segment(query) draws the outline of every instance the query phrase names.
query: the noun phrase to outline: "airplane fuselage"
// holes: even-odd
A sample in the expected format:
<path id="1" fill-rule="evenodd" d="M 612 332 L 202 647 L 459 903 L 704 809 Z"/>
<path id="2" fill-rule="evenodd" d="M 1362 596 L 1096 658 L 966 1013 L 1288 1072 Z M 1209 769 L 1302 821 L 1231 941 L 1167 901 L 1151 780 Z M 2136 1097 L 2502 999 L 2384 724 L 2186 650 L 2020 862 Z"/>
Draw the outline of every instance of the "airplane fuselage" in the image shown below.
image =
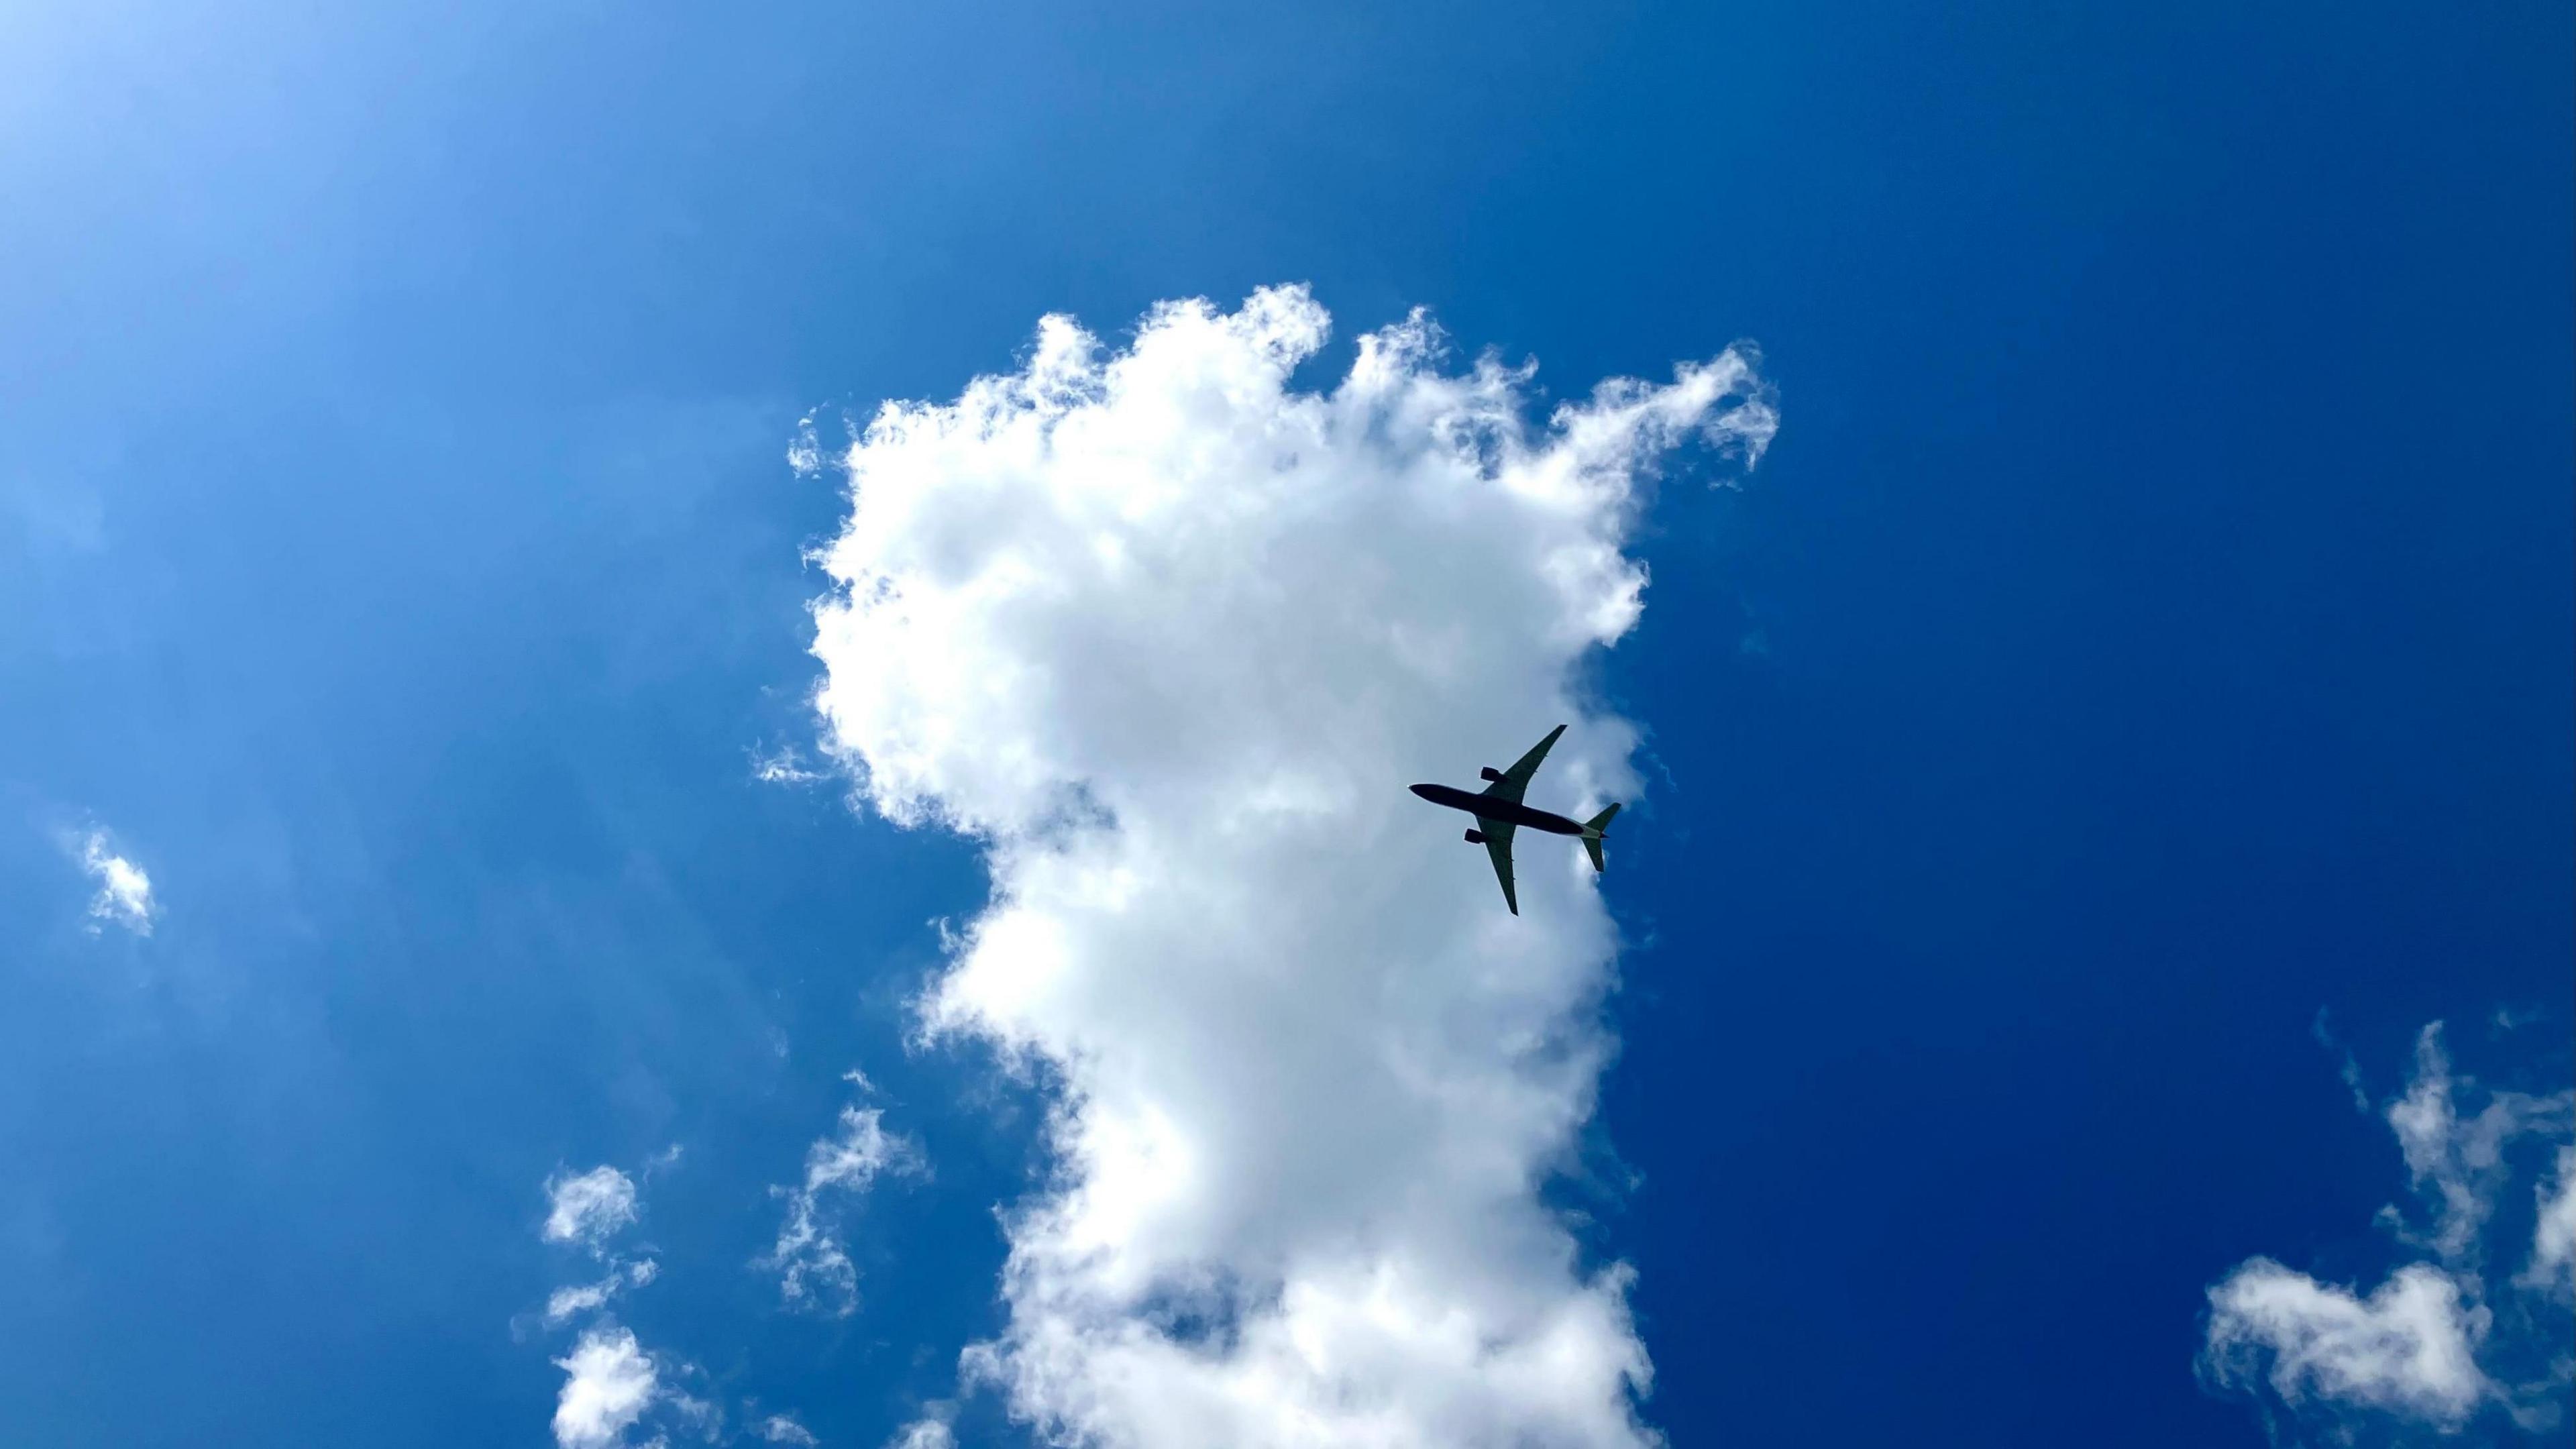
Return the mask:
<path id="1" fill-rule="evenodd" d="M 1481 819 L 1567 836 L 1581 836 L 1585 830 L 1582 824 L 1564 816 L 1530 807 L 1521 803 L 1439 784 L 1424 783 L 1410 786 L 1411 792 L 1432 803 L 1467 812 Z"/>

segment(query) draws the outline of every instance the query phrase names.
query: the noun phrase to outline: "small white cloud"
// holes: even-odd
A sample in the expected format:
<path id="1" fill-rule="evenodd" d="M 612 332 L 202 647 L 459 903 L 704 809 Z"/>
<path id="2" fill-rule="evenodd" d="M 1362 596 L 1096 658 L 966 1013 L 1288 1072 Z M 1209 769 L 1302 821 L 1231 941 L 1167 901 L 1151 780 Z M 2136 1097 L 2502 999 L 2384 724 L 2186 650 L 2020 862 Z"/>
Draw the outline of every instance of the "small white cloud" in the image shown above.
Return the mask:
<path id="1" fill-rule="evenodd" d="M 782 745 L 772 753 L 753 755 L 754 778 L 762 783 L 800 785 L 815 783 L 828 778 L 826 772 L 808 768 L 802 754 L 792 745 Z"/>
<path id="2" fill-rule="evenodd" d="M 786 461 L 793 472 L 800 476 L 809 477 L 819 474 L 824 466 L 824 456 L 813 417 L 810 413 L 798 420 L 795 433 L 786 454 Z"/>
<path id="3" fill-rule="evenodd" d="M 111 850 L 106 832 L 94 828 L 79 838 L 77 848 L 78 861 L 99 887 L 88 908 L 93 933 L 105 924 L 115 924 L 139 936 L 150 936 L 156 907 L 148 874 L 128 858 Z"/>
<path id="4" fill-rule="evenodd" d="M 759 1426 L 760 1435 L 769 1443 L 815 1446 L 820 1442 L 815 1435 L 792 1417 L 781 1414 L 768 1416 Z"/>
<path id="5" fill-rule="evenodd" d="M 615 1274 L 594 1283 L 560 1288 L 550 1295 L 545 1312 L 545 1320 L 549 1326 L 558 1326 L 579 1314 L 595 1310 L 605 1305 L 620 1287 L 620 1280 Z"/>
<path id="6" fill-rule="evenodd" d="M 634 1182 L 616 1168 L 604 1165 L 578 1175 L 556 1174 L 545 1183 L 550 1205 L 542 1233 L 545 1241 L 575 1243 L 596 1250 L 609 1236 L 638 1219 L 638 1205 Z"/>
<path id="7" fill-rule="evenodd" d="M 924 1418 L 907 1425 L 888 1441 L 887 1449 L 954 1449 L 955 1439 L 949 1424 L 939 1418 Z"/>
<path id="8" fill-rule="evenodd" d="M 2358 1059 L 2347 1045 L 2336 1036 L 2332 1029 L 2328 1009 L 2321 1007 L 2312 1020 L 2311 1034 L 2318 1043 L 2337 1054 L 2340 1064 L 2340 1076 L 2350 1093 L 2356 1112 L 2369 1113 L 2371 1105 Z"/>
<path id="9" fill-rule="evenodd" d="M 2565 1093 L 2544 1097 L 2509 1091 L 2490 1092 L 2481 1111 L 2462 1117 L 2457 1102 L 2475 1084 L 2454 1078 L 2442 1039 L 2442 1023 L 2427 1024 L 2418 1037 L 2415 1074 L 2405 1095 L 2389 1106 L 2386 1116 L 2404 1154 L 2415 1188 L 2433 1201 L 2435 1210 L 2431 1230 L 2407 1235 L 2455 1266 L 2472 1266 L 2473 1251 L 2510 1172 L 2505 1148 L 2528 1133 L 2565 1130 L 2575 1097 Z"/>
<path id="10" fill-rule="evenodd" d="M 2495 1388 L 2476 1363 L 2475 1350 L 2489 1328 L 2489 1310 L 2464 1301 L 2460 1287 L 2450 1276 L 2426 1264 L 2404 1267 L 2366 1299 L 2258 1257 L 2209 1290 L 2213 1314 L 2208 1336 L 2208 1361 L 2221 1385 L 2244 1387 L 2268 1364 L 2268 1383 L 2283 1402 L 2295 1407 L 2314 1399 L 2402 1414 L 2448 1428 L 2464 1423 Z"/>
<path id="11" fill-rule="evenodd" d="M 674 1416 L 709 1443 L 716 1443 L 724 1437 L 724 1415 L 720 1407 L 712 1401 L 666 1385 L 659 1392 L 660 1403 Z M 692 1365 L 682 1365 L 682 1372 L 695 1374 L 699 1371 Z"/>
<path id="12" fill-rule="evenodd" d="M 656 1363 L 641 1350 L 632 1332 L 612 1327 L 586 1332 L 570 1355 L 554 1362 L 568 1374 L 551 1424 L 559 1449 L 600 1449 L 616 1443 L 653 1403 L 659 1391 Z"/>
<path id="13" fill-rule="evenodd" d="M 2563 1297 L 2576 1296 L 2576 1148 L 2563 1147 L 2557 1152 L 2553 1181 L 2536 1189 L 2538 1212 L 2530 1261 L 2521 1281 Z"/>
<path id="14" fill-rule="evenodd" d="M 643 1259 L 631 1263 L 613 1264 L 607 1275 L 591 1283 L 561 1287 L 550 1294 L 543 1319 L 549 1327 L 559 1327 L 578 1315 L 599 1310 L 626 1288 L 646 1286 L 658 1276 L 658 1264 L 653 1259 Z"/>
<path id="15" fill-rule="evenodd" d="M 2378 1220 L 2427 1260 L 2403 1264 L 2371 1292 L 2323 1282 L 2263 1256 L 2248 1260 L 2208 1291 L 2211 1310 L 2201 1368 L 2214 1384 L 2270 1398 L 2329 1437 L 2349 1442 L 2365 1419 L 2457 1432 L 2494 1406 L 2527 1431 L 2554 1423 L 2571 1366 L 2549 1337 L 2558 1331 L 2528 1298 L 2498 1314 L 2484 1276 L 2491 1224 L 2531 1136 L 2565 1137 L 2576 1095 L 2488 1091 L 2453 1071 L 2437 1021 L 2421 1031 L 2407 1088 L 2384 1113 L 2427 1214 L 2423 1227 L 2395 1205 L 2381 1209 Z M 2567 1202 L 2567 1182 L 2576 1171 L 2576 1148 L 2558 1149 L 2556 1184 L 2536 1190 L 2539 1218 L 2527 1269 L 2511 1286 L 2555 1295 L 2568 1280 L 2567 1258 L 2576 1247 L 2576 1206 Z M 2357 1068 L 2346 1053 L 2344 1075 L 2359 1096 Z"/>
<path id="16" fill-rule="evenodd" d="M 885 1131 L 880 1108 L 843 1107 L 835 1133 L 812 1144 L 807 1155 L 805 1179 L 800 1188 L 772 1190 L 788 1200 L 788 1213 L 773 1248 L 755 1264 L 779 1272 L 782 1297 L 791 1307 L 815 1307 L 839 1317 L 855 1311 L 857 1274 L 840 1236 L 835 1197 L 862 1192 L 882 1172 L 909 1173 L 921 1170 L 919 1150 L 905 1137 Z M 865 1089 L 865 1078 L 855 1072 L 849 1075 Z"/>

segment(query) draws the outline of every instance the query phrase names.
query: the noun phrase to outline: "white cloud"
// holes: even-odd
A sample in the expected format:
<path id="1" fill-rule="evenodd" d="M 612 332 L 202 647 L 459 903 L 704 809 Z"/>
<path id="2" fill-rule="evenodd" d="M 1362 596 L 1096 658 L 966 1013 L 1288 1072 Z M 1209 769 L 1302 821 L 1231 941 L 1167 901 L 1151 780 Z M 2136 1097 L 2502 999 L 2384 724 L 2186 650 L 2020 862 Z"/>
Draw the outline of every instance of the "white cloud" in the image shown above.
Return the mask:
<path id="1" fill-rule="evenodd" d="M 1625 1268 L 1589 1269 L 1538 1189 L 1570 1153 L 1611 1046 L 1597 1018 L 1618 941 L 1579 852 L 1545 836 L 1520 843 L 1520 917 L 1505 914 L 1483 856 L 1404 786 L 1508 763 L 1554 723 L 1572 723 L 1531 798 L 1559 810 L 1633 795 L 1630 724 L 1586 708 L 1572 670 L 1638 621 L 1646 575 L 1622 550 L 1657 459 L 1691 440 L 1756 456 L 1777 422 L 1747 358 L 1731 351 L 1660 386 L 1617 381 L 1533 424 L 1526 373 L 1488 359 L 1450 376 L 1421 317 L 1363 338 L 1349 374 L 1326 395 L 1291 390 L 1288 374 L 1322 344 L 1327 318 L 1301 289 L 1276 289 L 1225 315 L 1197 302 L 1159 308 L 1114 357 L 1066 319 L 1046 318 L 1022 372 L 974 381 L 953 406 L 887 406 L 849 453 L 854 508 L 823 560 L 840 590 L 816 611 L 829 741 L 882 814 L 959 828 L 985 843 L 995 893 L 923 1004 L 927 1032 L 981 1037 L 1063 1084 L 1051 1129 L 1059 1179 L 1009 1219 L 1008 1327 L 969 1360 L 1046 1432 L 1123 1445 L 1649 1444 L 1633 1403 L 1651 1372 L 1629 1314 Z"/>
<path id="2" fill-rule="evenodd" d="M 707 1443 L 715 1443 L 725 1438 L 723 1410 L 711 1400 L 695 1396 L 670 1385 L 664 1385 L 657 1393 L 658 1403 Z M 679 1370 L 685 1374 L 701 1374 L 695 1365 L 682 1364 Z"/>
<path id="3" fill-rule="evenodd" d="M 2567 1093 L 2543 1098 L 2516 1092 L 2493 1092 L 2479 1113 L 2462 1118 L 2456 1098 L 2469 1083 L 2454 1080 L 2437 1021 L 2419 1034 L 2415 1075 L 2406 1093 L 2389 1107 L 2386 1118 L 2397 1136 L 2416 1189 L 2435 1201 L 2435 1218 L 2430 1233 L 2414 1235 L 2447 1263 L 2468 1263 L 2510 1170 L 2504 1148 L 2527 1134 L 2565 1129 L 2573 1096 Z"/>
<path id="4" fill-rule="evenodd" d="M 905 1137 L 885 1131 L 880 1108 L 843 1107 L 834 1134 L 813 1142 L 807 1154 L 805 1176 L 801 1187 L 772 1189 L 789 1201 L 788 1213 L 773 1248 L 755 1264 L 779 1272 L 782 1297 L 792 1306 L 814 1306 L 839 1316 L 855 1311 L 857 1272 L 840 1237 L 836 1197 L 863 1192 L 880 1172 L 910 1173 L 920 1170 L 919 1150 Z M 867 1091 L 866 1077 L 854 1070 L 848 1078 Z"/>
<path id="5" fill-rule="evenodd" d="M 767 754 L 755 753 L 753 757 L 754 778 L 763 783 L 797 785 L 811 784 L 828 778 L 826 773 L 808 768 L 800 751 L 794 745 L 782 745 Z"/>
<path id="6" fill-rule="evenodd" d="M 759 1425 L 759 1433 L 767 1442 L 805 1446 L 815 1446 L 820 1442 L 813 1433 L 793 1418 L 785 1415 L 771 1415 Z"/>
<path id="7" fill-rule="evenodd" d="M 115 924 L 139 936 L 150 936 L 156 908 L 149 875 L 129 859 L 111 850 L 106 832 L 94 828 L 77 839 L 78 861 L 99 887 L 88 908 L 93 932 L 105 924 Z"/>
<path id="8" fill-rule="evenodd" d="M 542 1232 L 545 1241 L 577 1243 L 595 1250 L 609 1237 L 636 1220 L 639 1210 L 634 1182 L 614 1167 L 604 1165 L 578 1175 L 556 1174 L 545 1183 L 550 1207 Z"/>
<path id="9" fill-rule="evenodd" d="M 2566 1296 L 2576 1295 L 2576 1148 L 2562 1148 L 2557 1153 L 2552 1182 L 2535 1189 L 2537 1216 L 2530 1259 L 2523 1282 Z"/>
<path id="10" fill-rule="evenodd" d="M 616 1443 L 653 1403 L 659 1393 L 657 1368 L 653 1360 L 642 1351 L 632 1333 L 616 1327 L 585 1332 L 570 1356 L 554 1362 L 568 1374 L 551 1424 L 559 1449 L 598 1449 Z"/>
<path id="11" fill-rule="evenodd" d="M 956 1440 L 948 1422 L 935 1418 L 924 1418 L 907 1425 L 887 1442 L 887 1449 L 954 1449 Z"/>
<path id="12" fill-rule="evenodd" d="M 2406 1414 L 2445 1426 L 2457 1426 L 2495 1389 L 2475 1360 L 2475 1349 L 2488 1330 L 2489 1310 L 2463 1301 L 2459 1284 L 2437 1268 L 2418 1264 L 2401 1269 L 2366 1299 L 2258 1257 L 2211 1290 L 2212 1318 L 2207 1346 L 2221 1383 L 2244 1385 L 2268 1363 L 2270 1386 L 2293 1407 L 2313 1397 Z"/>
<path id="13" fill-rule="evenodd" d="M 550 1295 L 545 1312 L 545 1320 L 549 1326 L 558 1326 L 579 1314 L 592 1311 L 604 1306 L 622 1285 L 622 1279 L 613 1274 L 592 1284 L 565 1286 L 556 1290 Z"/>
<path id="14" fill-rule="evenodd" d="M 559 1449 L 597 1449 L 627 1443 L 626 1433 L 651 1410 L 714 1441 L 722 1432 L 722 1414 L 714 1403 L 691 1395 L 668 1381 L 673 1370 L 684 1377 L 701 1373 L 685 1360 L 658 1359 L 644 1352 L 633 1335 L 603 1312 L 621 1293 L 651 1284 L 661 1273 L 656 1259 L 611 1257 L 603 1250 L 609 1238 L 638 1220 L 640 1206 L 635 1182 L 616 1168 L 603 1165 L 582 1173 L 555 1172 L 544 1183 L 550 1209 L 541 1231 L 545 1241 L 574 1244 L 605 1260 L 606 1272 L 596 1281 L 559 1287 L 549 1296 L 543 1315 L 547 1328 L 560 1328 L 586 1313 L 601 1316 L 581 1332 L 570 1356 L 554 1361 L 567 1372 L 552 1424 Z M 678 1161 L 677 1146 L 647 1159 L 645 1177 Z M 667 1436 L 657 1431 L 644 1447 L 667 1446 Z"/>
<path id="15" fill-rule="evenodd" d="M 2563 1352 L 2550 1347 L 2566 1326 L 2544 1303 L 2522 1302 L 2500 1317 L 2490 1303 L 2483 1270 L 2488 1227 L 2513 1176 L 2516 1145 L 2533 1136 L 2565 1136 L 2576 1095 L 2487 1091 L 2453 1072 L 2436 1022 L 2418 1038 L 2413 1077 L 2384 1114 L 2408 1165 L 2412 1187 L 2430 1208 L 2429 1225 L 2419 1228 L 2397 1207 L 2382 1208 L 2380 1218 L 2402 1243 L 2432 1257 L 2403 1265 L 2367 1296 L 2260 1257 L 2247 1261 L 2212 1288 L 2203 1369 L 2220 1386 L 2269 1394 L 2295 1416 L 2323 1422 L 2342 1440 L 2362 1418 L 2458 1431 L 2492 1403 L 2525 1430 L 2552 1425 L 2569 1370 Z M 2543 1188 L 2531 1264 L 2515 1287 L 2548 1286 L 2564 1277 L 2549 1266 L 2555 1204 Z M 2538 1368 L 2538 1378 L 2499 1374 L 2498 1366 Z M 2565 1182 L 2576 1152 L 2561 1148 L 2559 1182 Z M 2483 1107 L 2464 1115 L 2462 1103 L 2483 1096 Z M 2576 1209 L 2568 1209 L 2567 1234 L 2576 1237 Z M 2357 1083 L 2358 1073 L 2346 1056 L 2345 1080 Z"/>
<path id="16" fill-rule="evenodd" d="M 550 1295 L 544 1316 L 548 1327 L 560 1326 L 576 1316 L 600 1309 L 625 1288 L 646 1286 L 658 1275 L 658 1264 L 652 1258 L 617 1265 L 604 1277 L 591 1283 L 561 1287 Z"/>
<path id="17" fill-rule="evenodd" d="M 2331 1027 L 2328 1009 L 2321 1007 L 2312 1020 L 2311 1035 L 2319 1044 L 2336 1053 L 2339 1059 L 2341 1079 L 2347 1087 L 2357 1112 L 2368 1113 L 2372 1107 L 2358 1059 L 2349 1047 L 2336 1036 Z"/>

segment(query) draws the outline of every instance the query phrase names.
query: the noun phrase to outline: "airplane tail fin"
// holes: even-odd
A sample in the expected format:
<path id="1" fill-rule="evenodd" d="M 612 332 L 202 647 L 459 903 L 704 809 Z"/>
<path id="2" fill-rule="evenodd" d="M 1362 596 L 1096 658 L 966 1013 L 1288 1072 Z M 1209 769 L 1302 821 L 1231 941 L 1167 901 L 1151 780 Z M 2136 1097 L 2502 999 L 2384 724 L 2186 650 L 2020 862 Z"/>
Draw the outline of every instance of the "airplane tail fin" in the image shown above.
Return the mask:
<path id="1" fill-rule="evenodd" d="M 1604 869 L 1604 856 L 1601 841 L 1607 827 L 1622 807 L 1614 803 L 1584 823 L 1581 839 L 1596 874 Z"/>

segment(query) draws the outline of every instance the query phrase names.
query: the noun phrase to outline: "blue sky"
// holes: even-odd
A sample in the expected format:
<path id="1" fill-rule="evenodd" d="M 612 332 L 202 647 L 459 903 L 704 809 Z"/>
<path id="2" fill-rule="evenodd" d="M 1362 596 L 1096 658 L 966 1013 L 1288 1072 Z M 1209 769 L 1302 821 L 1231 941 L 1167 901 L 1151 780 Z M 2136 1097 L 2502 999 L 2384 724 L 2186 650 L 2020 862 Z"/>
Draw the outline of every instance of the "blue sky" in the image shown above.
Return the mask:
<path id="1" fill-rule="evenodd" d="M 1463 1243 L 1422 1302 L 1623 1309 L 1580 1342 L 1651 1357 L 1652 1392 L 1507 1393 L 1488 1371 L 1234 1381 L 1302 1401 L 1378 1394 L 1412 1439 L 1635 1443 L 2183 1443 L 2426 1433 L 2493 1443 L 2565 1406 L 2566 1303 L 2546 1274 L 2518 1282 L 2567 1138 L 2576 42 L 2564 6 L 771 7 L 749 17 L 618 7 L 18 6 L 0 20 L 0 1437 L 21 1444 L 549 1442 L 586 1340 L 656 1376 L 616 1435 L 759 1442 L 772 1414 L 829 1444 L 1022 1444 L 1115 1365 L 1092 1350 L 1138 1321 L 1201 1354 L 1149 1399 L 1246 1363 L 1285 1285 Z M 1069 314 L 1109 355 L 1154 306 L 1303 283 L 1332 335 L 1242 419 L 1349 377 L 1363 337 L 1420 306 L 1455 345 L 1419 392 L 1489 348 L 1539 370 L 1516 398 L 1543 459 L 1546 409 L 1743 341 L 1780 429 L 1750 475 L 1695 443 L 1627 498 L 1451 515 L 1318 507 L 1321 533 L 1181 511 L 1131 537 L 1208 539 L 1205 576 L 959 605 L 964 624 L 868 634 L 836 652 L 810 609 L 853 512 L 837 456 L 793 468 L 801 419 L 829 455 L 884 400 L 950 401 L 1039 357 L 1039 319 Z M 1348 851 L 1281 885 L 1287 915 L 1123 955 L 1077 890 L 1031 939 L 1074 941 L 1076 998 L 973 975 L 993 883 L 1089 838 L 1034 803 L 1077 785 L 1149 901 L 1241 899 L 1208 847 L 1167 848 L 1219 721 L 1455 939 L 1402 948 L 1413 973 L 1337 975 L 1382 920 L 1352 896 Z M 1516 938 L 1493 936 L 1491 887 L 1442 821 L 1419 821 L 1400 787 L 1536 738 L 1562 704 L 1585 719 L 1553 787 L 1634 801 L 1597 897 L 1551 863 Z M 1195 1265 L 1112 1310 L 1093 1269 L 1058 1265 L 1006 1291 L 1004 1255 L 1062 1248 L 1020 1213 L 1122 1180 L 1048 1124 L 1086 1087 L 1106 1130 L 1202 1098 L 1206 1170 L 1133 1249 Z M 1500 1109 L 1427 1119 L 1433 1145 L 1490 1148 L 1531 1179 L 1495 1198 L 1426 1171 L 1416 1220 L 1370 1197 L 1419 1164 L 1370 1156 L 1372 1103 L 1313 1095 L 1369 1033 L 1459 1030 L 1440 1066 L 1544 1115 L 1563 1105 L 1562 1141 Z M 987 456 L 873 454 L 930 499 L 841 564 L 933 596 L 954 561 L 1013 557 L 1079 490 L 1043 467 L 1012 502 L 941 515 Z M 2478 1379 L 2327 1353 L 2302 1369 L 2282 1336 L 2410 1267 L 2484 1309 Z M 1606 651 L 1492 621 L 1544 616 L 1545 551 L 1613 531 L 1647 579 L 1643 613 Z M 1234 646 L 1174 663 L 1169 679 L 1240 686 L 1205 711 L 1150 711 L 1137 640 L 1221 620 Z M 1234 341 L 1092 404 L 1139 452 L 1177 458 L 1194 434 L 1120 431 L 1154 398 L 1254 363 Z M 802 1202 L 846 1258 L 855 1300 L 785 1301 L 778 1239 Z M 1255 967 L 1314 973 L 1322 987 L 1278 1039 L 1219 1031 Z M 1449 630 L 1456 654 L 1392 678 L 1309 617 Z M 939 660 L 1063 671 L 1053 705 L 967 698 Z M 1317 435 L 1312 476 L 1375 477 L 1401 428 Z M 550 1186 L 612 1167 L 634 1194 L 549 1238 Z M 1348 803 L 1304 749 L 1384 767 L 1393 804 Z M 984 829 L 890 824 L 847 771 Z M 1558 1053 L 1493 1059 L 1476 1010 L 1502 1011 Z M 1086 1426 L 1143 1444 L 1182 1430 L 1146 1404 Z M 547 1322 L 549 1296 L 624 1274 L 615 1298 Z M 819 781 L 760 781 L 756 762 L 795 749 Z M 1505 1003 L 1441 993 L 1507 963 Z M 994 1343 L 999 1368 L 961 1384 L 959 1356 Z M 1070 1313 L 1062 1362 L 1025 1335 Z"/>

